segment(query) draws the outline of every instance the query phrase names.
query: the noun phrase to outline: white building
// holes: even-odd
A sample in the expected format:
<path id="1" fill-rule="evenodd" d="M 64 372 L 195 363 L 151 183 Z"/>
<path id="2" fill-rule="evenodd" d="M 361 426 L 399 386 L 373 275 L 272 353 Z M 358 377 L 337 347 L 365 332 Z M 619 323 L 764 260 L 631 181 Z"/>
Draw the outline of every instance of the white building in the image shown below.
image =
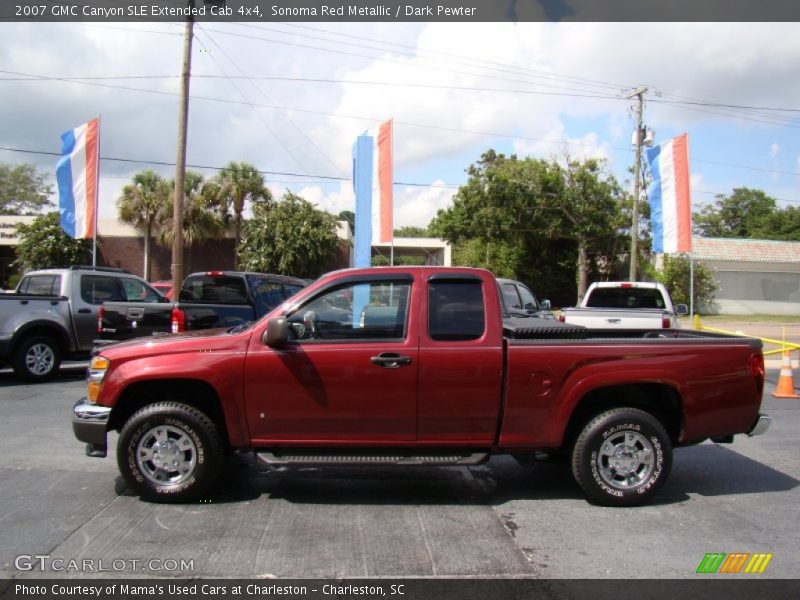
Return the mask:
<path id="1" fill-rule="evenodd" d="M 800 242 L 793 242 L 724 238 L 692 237 L 694 259 L 712 270 L 719 286 L 709 311 L 721 314 L 745 314 L 800 315 Z"/>

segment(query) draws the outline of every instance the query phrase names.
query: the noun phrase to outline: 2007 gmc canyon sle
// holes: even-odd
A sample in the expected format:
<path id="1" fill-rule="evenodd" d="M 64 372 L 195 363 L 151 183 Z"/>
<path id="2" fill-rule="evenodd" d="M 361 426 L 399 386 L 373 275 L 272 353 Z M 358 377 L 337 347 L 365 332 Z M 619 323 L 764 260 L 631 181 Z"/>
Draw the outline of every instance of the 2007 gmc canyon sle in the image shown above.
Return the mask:
<path id="1" fill-rule="evenodd" d="M 572 327 L 542 320 L 502 321 L 497 285 L 492 273 L 477 269 L 430 267 L 342 270 L 321 278 L 257 322 L 244 327 L 130 341 L 105 347 L 93 359 L 87 375 L 88 396 L 73 407 L 73 429 L 91 455 L 106 456 L 107 430 L 120 430 L 116 459 L 127 484 L 143 498 L 156 501 L 186 501 L 201 498 L 220 472 L 226 450 L 252 451 L 267 465 L 337 464 L 474 465 L 494 454 L 531 455 L 534 451 L 567 451 L 577 483 L 591 500 L 608 505 L 634 505 L 648 500 L 663 486 L 672 464 L 672 448 L 710 438 L 728 443 L 736 433 L 761 434 L 768 428 L 769 418 L 759 413 L 765 377 L 760 340 L 677 330 L 606 332 Z"/>

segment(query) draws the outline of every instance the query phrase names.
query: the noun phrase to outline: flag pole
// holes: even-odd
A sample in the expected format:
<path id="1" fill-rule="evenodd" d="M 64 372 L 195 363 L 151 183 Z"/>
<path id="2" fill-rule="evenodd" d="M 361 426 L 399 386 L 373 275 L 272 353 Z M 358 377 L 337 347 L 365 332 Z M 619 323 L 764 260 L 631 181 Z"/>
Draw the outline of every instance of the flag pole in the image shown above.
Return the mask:
<path id="1" fill-rule="evenodd" d="M 391 160 L 391 171 L 392 175 L 391 182 L 391 192 L 392 196 L 391 207 L 391 238 L 390 261 L 390 266 L 394 266 L 394 128 L 393 117 L 390 121 Z"/>
<path id="2" fill-rule="evenodd" d="M 690 320 L 693 324 L 694 320 L 694 268 L 693 251 L 689 253 L 690 267 L 690 299 Z"/>
<path id="3" fill-rule="evenodd" d="M 92 266 L 97 267 L 97 243 L 98 227 L 100 203 L 99 186 L 100 163 L 101 143 L 101 115 L 98 115 L 97 148 L 97 167 L 95 175 L 95 192 L 94 205 L 93 241 L 92 258 Z"/>

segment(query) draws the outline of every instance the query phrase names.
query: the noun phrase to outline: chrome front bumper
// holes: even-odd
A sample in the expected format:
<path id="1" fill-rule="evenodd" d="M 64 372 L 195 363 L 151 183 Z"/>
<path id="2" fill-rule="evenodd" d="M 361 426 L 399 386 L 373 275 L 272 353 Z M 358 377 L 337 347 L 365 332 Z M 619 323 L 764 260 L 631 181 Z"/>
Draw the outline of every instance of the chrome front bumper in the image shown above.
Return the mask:
<path id="1" fill-rule="evenodd" d="M 78 440 L 94 446 L 106 447 L 106 434 L 111 408 L 97 405 L 88 402 L 87 398 L 83 398 L 74 405 L 72 419 L 73 432 Z"/>
<path id="2" fill-rule="evenodd" d="M 763 414 L 759 414 L 758 418 L 755 423 L 751 430 L 746 433 L 750 437 L 764 434 L 768 429 L 771 423 L 771 417 Z"/>

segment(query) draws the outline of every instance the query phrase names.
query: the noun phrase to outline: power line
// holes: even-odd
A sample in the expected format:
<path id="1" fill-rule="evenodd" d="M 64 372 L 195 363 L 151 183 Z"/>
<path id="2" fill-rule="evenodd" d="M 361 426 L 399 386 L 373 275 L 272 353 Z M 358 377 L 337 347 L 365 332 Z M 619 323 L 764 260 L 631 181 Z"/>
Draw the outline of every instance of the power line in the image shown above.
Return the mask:
<path id="1" fill-rule="evenodd" d="M 400 120 L 394 120 L 395 124 L 410 127 L 414 127 L 446 132 L 536 142 L 569 146 L 578 146 L 583 149 L 617 150 L 630 153 L 630 148 L 615 146 L 603 146 L 565 140 L 556 140 L 499 132 L 491 132 L 412 122 Z M 297 108 L 262 104 L 215 97 L 192 95 L 191 100 L 202 100 L 221 103 L 253 106 L 266 109 L 292 111 L 301 113 L 356 120 L 362 122 L 367 121 L 375 123 L 383 122 L 382 118 Z M 54 81 L 129 91 L 173 97 L 178 97 L 177 93 L 158 90 L 115 85 L 90 81 L 82 81 L 69 78 L 38 75 L 4 70 L 0 70 L 1 73 L 21 75 L 32 78 L 31 81 L 39 80 Z M 800 176 L 800 172 L 785 171 L 719 161 L 715 161 L 698 158 L 693 158 L 693 162 L 711 164 L 755 171 L 795 176 Z"/>
<path id="2" fill-rule="evenodd" d="M 288 23 L 280 23 L 284 26 L 324 33 L 329 35 L 380 44 L 378 47 L 339 41 L 314 35 L 294 34 L 269 27 L 240 23 L 231 23 L 235 26 L 288 35 L 354 47 L 357 47 L 386 52 L 391 48 L 399 48 L 407 50 L 399 53 L 414 58 L 442 60 L 438 57 L 445 57 L 443 62 L 498 72 L 512 73 L 516 75 L 523 74 L 533 78 L 550 80 L 586 86 L 618 90 L 624 87 L 616 84 L 567 75 L 563 75 L 540 69 L 533 69 L 529 67 L 520 67 L 483 59 L 439 51 L 421 49 L 417 47 L 404 44 L 389 42 L 366 37 L 340 33 L 312 27 L 295 25 Z"/>
<path id="3" fill-rule="evenodd" d="M 277 109 L 280 115 L 304 138 L 318 151 L 327 162 L 344 175 L 340 167 L 298 126 L 289 116 L 285 110 Z M 215 41 L 211 35 L 205 32 L 205 28 L 201 28 L 208 37 L 211 42 L 235 68 L 238 72 L 243 73 L 243 71 L 235 62 L 227 52 Z M 276 103 L 250 78 L 245 75 L 241 75 L 271 104 L 277 107 Z"/>
<path id="4" fill-rule="evenodd" d="M 246 96 L 239 88 L 234 81 L 231 80 L 230 82 L 248 106 L 252 109 L 254 114 L 270 133 L 287 155 L 291 157 L 300 168 L 304 171 L 307 171 L 302 163 L 291 151 L 284 143 L 282 139 L 277 134 L 256 109 L 254 105 L 248 100 Z M 211 59 L 220 71 L 225 75 L 225 71 L 212 55 Z"/>
<path id="5" fill-rule="evenodd" d="M 258 170 L 263 175 L 305 178 L 308 180 L 271 180 L 267 183 L 290 183 L 299 184 L 314 183 L 321 180 L 333 182 L 344 181 L 350 181 L 350 177 L 341 177 L 325 175 L 318 175 L 280 171 Z M 104 161 L 137 164 L 146 164 L 159 166 L 174 167 L 174 162 L 101 156 L 100 160 Z M 459 189 L 463 184 L 434 182 L 430 183 L 396 181 L 392 184 L 398 186 L 450 189 Z M 6 151 L 20 153 L 61 157 L 61 153 L 55 152 L 17 148 L 6 146 L 0 146 L 0 151 Z M 199 164 L 191 164 L 187 163 L 187 167 L 204 170 L 222 171 L 225 167 Z M 724 195 L 727 193 L 702 190 L 692 190 L 692 194 L 716 195 Z M 800 200 L 772 197 L 777 201 L 800 206 Z M 127 176 L 104 176 L 103 177 L 123 179 L 127 179 Z"/>
<path id="6" fill-rule="evenodd" d="M 626 100 L 621 97 L 592 94 L 535 90 L 490 88 L 407 82 L 398 82 L 355 80 L 342 80 L 322 78 L 299 78 L 275 76 L 223 76 L 203 74 L 193 74 L 193 78 L 218 79 L 225 78 L 230 80 L 243 79 L 250 81 L 263 80 L 293 82 L 383 86 L 474 92 L 569 97 L 608 100 Z M 791 117 L 766 113 L 761 116 L 753 116 L 761 113 L 747 113 L 739 114 L 728 107 L 732 105 L 696 102 L 670 101 L 651 99 L 650 103 L 669 105 L 698 112 L 788 128 L 800 128 Z M 140 80 L 177 79 L 176 75 L 146 75 L 142 76 L 100 76 L 53 78 L 58 80 L 86 84 L 96 81 L 117 80 Z M 0 81 L 43 81 L 54 79 L 29 76 L 20 77 L 0 77 Z M 106 85 L 105 87 L 134 90 L 134 88 Z M 775 110 L 767 108 L 753 107 L 754 110 Z M 151 91 L 136 88 L 135 91 Z M 717 105 L 720 109 L 709 108 Z M 789 111 L 798 109 L 779 109 Z"/>
<path id="7" fill-rule="evenodd" d="M 263 175 L 271 175 L 306 178 L 311 178 L 315 180 L 332 181 L 351 181 L 350 177 L 322 175 L 314 175 L 307 173 L 297 173 L 284 171 L 256 170 Z M 119 157 L 101 156 L 100 160 L 104 161 L 174 167 L 175 162 L 124 158 Z M 392 185 L 399 185 L 413 187 L 452 188 L 458 188 L 462 184 L 448 183 L 427 183 L 394 181 Z M 60 157 L 63 155 L 57 152 L 26 149 L 7 146 L 0 146 L 0 151 L 5 151 L 30 154 Z M 187 163 L 187 167 L 197 169 L 219 171 L 224 170 L 225 166 L 218 166 Z"/>
<path id="8" fill-rule="evenodd" d="M 295 77 L 264 75 L 220 75 L 193 73 L 191 77 L 202 79 L 242 79 L 250 81 L 269 81 L 381 86 L 387 86 L 464 91 L 493 92 L 513 94 L 528 94 L 561 95 L 571 97 L 581 97 L 627 101 L 625 97 L 605 95 L 593 95 L 553 92 L 545 92 L 537 90 L 500 88 L 489 88 L 473 86 L 464 86 L 398 81 L 388 81 L 341 79 L 314 77 Z M 732 109 L 743 109 L 755 111 L 779 111 L 800 113 L 800 108 L 773 107 L 729 104 L 706 101 L 678 100 L 667 100 L 660 98 L 649 98 L 650 103 L 669 105 L 680 105 Z M 119 75 L 97 76 L 70 76 L 66 78 L 72 81 L 176 79 L 180 76 L 173 74 L 163 75 Z M 15 77 L 0 77 L 0 81 L 36 81 L 33 75 Z M 777 118 L 792 118 L 779 115 L 768 115 Z"/>

